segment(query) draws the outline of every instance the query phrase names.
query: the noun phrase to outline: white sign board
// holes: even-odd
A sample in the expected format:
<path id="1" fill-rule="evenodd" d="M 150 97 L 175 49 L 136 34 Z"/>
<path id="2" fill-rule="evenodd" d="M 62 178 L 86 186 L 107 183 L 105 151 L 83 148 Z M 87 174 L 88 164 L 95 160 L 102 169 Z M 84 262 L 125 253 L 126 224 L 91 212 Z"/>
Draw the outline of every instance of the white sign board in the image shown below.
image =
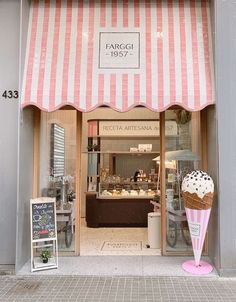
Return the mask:
<path id="1" fill-rule="evenodd" d="M 190 232 L 192 236 L 197 237 L 199 238 L 200 236 L 200 224 L 198 223 L 194 223 L 188 222 Z"/>
<path id="2" fill-rule="evenodd" d="M 140 69 L 140 33 L 136 32 L 100 32 L 99 41 L 99 69 Z"/>
<path id="3" fill-rule="evenodd" d="M 145 120 L 133 121 L 128 120 L 130 121 L 99 121 L 99 135 L 106 136 L 159 136 L 160 134 L 160 122 L 158 121 L 149 121 Z M 167 121 L 166 124 L 165 129 L 165 133 L 168 137 L 169 136 L 177 135 L 177 125 L 175 121 Z"/>
<path id="4" fill-rule="evenodd" d="M 57 231 L 56 208 L 56 198 L 42 197 L 41 198 L 31 199 L 30 202 L 30 213 L 31 235 L 31 272 L 50 269 L 57 268 L 58 266 L 58 254 Z M 44 252 L 49 254 L 46 263 L 39 257 L 38 253 L 42 254 Z"/>

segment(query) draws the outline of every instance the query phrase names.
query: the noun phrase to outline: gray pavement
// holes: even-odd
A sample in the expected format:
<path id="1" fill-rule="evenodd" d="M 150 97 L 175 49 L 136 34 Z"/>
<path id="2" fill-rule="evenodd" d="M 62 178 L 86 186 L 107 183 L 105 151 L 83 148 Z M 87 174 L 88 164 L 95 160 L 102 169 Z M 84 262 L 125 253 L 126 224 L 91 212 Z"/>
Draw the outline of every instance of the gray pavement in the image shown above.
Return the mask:
<path id="1" fill-rule="evenodd" d="M 207 278 L 203 277 L 167 277 L 163 276 L 155 277 L 147 277 L 141 276 L 137 277 L 111 276 L 113 277 L 100 276 L 54 276 L 37 274 L 28 276 L 0 276 L 0 301 L 29 301 L 38 301 L 42 302 L 47 301 L 67 302 L 71 301 L 98 302 L 119 302 L 128 301 L 132 302 L 171 301 L 197 301 L 201 302 L 208 301 L 236 301 L 236 279 L 231 279 L 216 277 Z"/>
<path id="2" fill-rule="evenodd" d="M 72 276 L 76 275 L 79 276 L 125 276 L 123 277 L 132 276 L 154 277 L 159 276 L 191 276 L 181 268 L 184 261 L 192 259 L 194 257 L 176 257 L 154 256 L 80 256 L 78 257 L 59 257 L 58 269 L 45 270 L 40 272 L 41 275 L 52 275 L 63 276 L 61 275 Z M 17 274 L 25 276 L 30 274 L 35 276 L 35 273 L 30 273 L 30 261 L 28 261 Z M 212 277 L 218 276 L 217 271 L 214 269 L 207 277 L 211 278 Z M 202 259 L 211 263 L 210 259 L 207 257 L 202 257 Z"/>

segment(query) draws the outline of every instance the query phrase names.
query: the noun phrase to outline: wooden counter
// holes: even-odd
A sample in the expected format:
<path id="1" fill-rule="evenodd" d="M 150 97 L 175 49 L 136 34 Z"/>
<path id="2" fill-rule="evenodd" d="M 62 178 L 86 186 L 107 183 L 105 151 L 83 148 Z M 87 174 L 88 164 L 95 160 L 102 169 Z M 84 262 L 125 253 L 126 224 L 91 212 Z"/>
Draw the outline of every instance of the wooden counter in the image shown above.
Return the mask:
<path id="1" fill-rule="evenodd" d="M 147 227 L 147 214 L 153 211 L 153 205 L 149 203 L 152 198 L 144 197 L 122 197 L 110 198 L 106 197 L 104 198 L 97 196 L 97 193 L 86 193 L 86 221 L 88 227 Z"/>

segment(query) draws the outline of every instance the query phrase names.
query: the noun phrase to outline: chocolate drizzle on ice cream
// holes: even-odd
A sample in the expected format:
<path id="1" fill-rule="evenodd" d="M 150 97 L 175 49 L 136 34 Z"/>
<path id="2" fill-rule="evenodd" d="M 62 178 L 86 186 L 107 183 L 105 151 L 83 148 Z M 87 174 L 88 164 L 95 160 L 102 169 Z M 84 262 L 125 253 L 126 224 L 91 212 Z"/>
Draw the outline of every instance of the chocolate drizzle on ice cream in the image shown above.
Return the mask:
<path id="1" fill-rule="evenodd" d="M 201 210 L 205 210 L 210 208 L 212 207 L 214 192 L 214 184 L 212 179 L 207 173 L 200 170 L 195 170 L 185 176 L 182 183 L 182 194 L 184 202 L 185 208 Z"/>
<path id="2" fill-rule="evenodd" d="M 191 194 L 192 194 L 196 193 L 199 198 L 203 198 L 207 193 L 213 193 L 214 191 L 214 184 L 212 179 L 206 172 L 199 170 L 195 170 L 190 173 L 187 174 L 184 178 L 182 184 L 182 190 L 183 192 L 187 192 Z"/>

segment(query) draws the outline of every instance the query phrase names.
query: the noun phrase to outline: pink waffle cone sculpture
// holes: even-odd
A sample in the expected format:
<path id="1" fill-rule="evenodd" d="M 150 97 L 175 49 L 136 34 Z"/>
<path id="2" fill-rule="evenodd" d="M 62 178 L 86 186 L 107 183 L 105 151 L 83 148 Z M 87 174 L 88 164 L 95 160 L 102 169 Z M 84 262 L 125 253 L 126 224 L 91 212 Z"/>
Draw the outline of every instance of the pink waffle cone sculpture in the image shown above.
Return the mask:
<path id="1" fill-rule="evenodd" d="M 185 208 L 186 212 L 187 219 L 192 242 L 193 252 L 194 252 L 195 264 L 197 266 L 199 266 L 205 237 L 209 219 L 210 215 L 211 209 L 204 210 L 200 210 Z"/>
<path id="2" fill-rule="evenodd" d="M 208 262 L 200 261 L 203 247 L 208 224 L 213 200 L 214 185 L 211 177 L 204 172 L 196 170 L 188 174 L 184 179 L 182 184 L 183 196 L 185 207 L 186 215 L 190 232 L 194 256 L 194 261 L 187 261 L 182 265 L 183 269 L 191 273 L 196 274 L 207 274 L 211 272 L 213 268 Z"/>

